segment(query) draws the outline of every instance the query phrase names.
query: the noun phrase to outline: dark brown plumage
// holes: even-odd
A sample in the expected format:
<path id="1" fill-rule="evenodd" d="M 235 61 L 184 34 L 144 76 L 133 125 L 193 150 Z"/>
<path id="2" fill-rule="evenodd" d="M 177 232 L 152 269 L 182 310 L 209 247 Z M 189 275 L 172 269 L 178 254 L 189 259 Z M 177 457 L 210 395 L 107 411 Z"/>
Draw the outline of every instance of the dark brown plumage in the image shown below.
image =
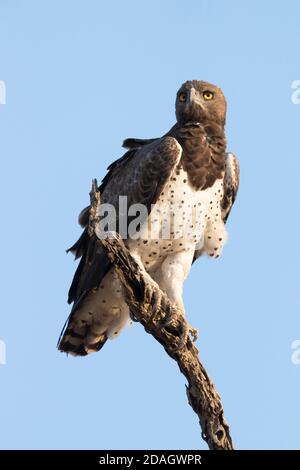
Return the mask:
<path id="1" fill-rule="evenodd" d="M 180 144 L 183 150 L 181 161 L 182 168 L 187 172 L 189 180 L 193 187 L 198 190 L 204 190 L 212 186 L 217 179 L 222 177 L 225 166 L 225 161 L 226 141 L 224 135 L 224 130 L 219 126 L 213 123 L 199 124 L 201 123 L 189 123 L 182 125 L 176 125 L 169 134 L 174 136 Z"/>

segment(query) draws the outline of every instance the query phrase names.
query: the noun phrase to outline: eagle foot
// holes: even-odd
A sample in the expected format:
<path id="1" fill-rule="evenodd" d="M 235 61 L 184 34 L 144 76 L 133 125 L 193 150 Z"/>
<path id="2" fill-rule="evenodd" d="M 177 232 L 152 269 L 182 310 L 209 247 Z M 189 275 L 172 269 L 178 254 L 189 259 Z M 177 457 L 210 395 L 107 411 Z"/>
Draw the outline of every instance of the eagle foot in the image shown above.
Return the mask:
<path id="1" fill-rule="evenodd" d="M 164 298 L 161 291 L 154 288 L 151 284 L 146 286 L 144 298 L 151 306 L 151 314 L 147 320 L 147 329 L 157 328 L 160 330 L 172 327 L 172 332 L 174 335 L 176 323 L 180 322 L 180 329 L 179 340 L 176 349 L 181 349 L 186 345 L 189 335 L 193 336 L 191 341 L 195 342 L 198 337 L 198 331 L 186 321 L 182 309 L 177 306 L 173 306 L 168 302 Z M 160 320 L 156 321 L 156 317 L 159 312 L 164 312 L 165 316 Z M 176 328 L 176 334 L 178 338 L 178 331 Z"/>
<path id="2" fill-rule="evenodd" d="M 191 334 L 193 343 L 197 340 L 198 336 L 198 330 L 193 327 L 185 320 L 184 315 L 180 309 L 176 308 L 171 308 L 167 313 L 166 317 L 162 321 L 160 325 L 160 329 L 165 329 L 170 326 L 174 326 L 175 322 L 179 322 L 181 327 L 181 331 L 179 336 L 179 340 L 178 344 L 177 349 L 181 349 L 186 346 L 189 335 Z"/>
<path id="3" fill-rule="evenodd" d="M 185 321 L 183 322 L 182 323 L 182 331 L 180 336 L 179 341 L 178 349 L 182 349 L 185 345 L 186 346 L 188 338 L 189 338 L 191 334 L 192 338 L 193 343 L 194 342 L 197 340 L 198 336 L 198 331 L 187 322 Z"/>
<path id="4" fill-rule="evenodd" d="M 153 289 L 149 287 L 146 292 L 147 297 L 148 295 L 148 300 L 151 306 L 151 315 L 150 315 L 148 320 L 147 321 L 147 325 L 151 326 L 155 326 L 155 320 L 157 313 L 161 310 L 162 306 L 162 295 L 161 291 L 157 289 Z"/>

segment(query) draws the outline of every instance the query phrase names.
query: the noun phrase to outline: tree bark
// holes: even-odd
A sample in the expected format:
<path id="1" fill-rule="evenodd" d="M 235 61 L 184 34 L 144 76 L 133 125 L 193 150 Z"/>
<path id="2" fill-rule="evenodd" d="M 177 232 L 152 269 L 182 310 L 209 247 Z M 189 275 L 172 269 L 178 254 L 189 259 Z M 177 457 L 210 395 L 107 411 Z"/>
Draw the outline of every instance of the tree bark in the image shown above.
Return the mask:
<path id="1" fill-rule="evenodd" d="M 164 348 L 167 354 L 177 362 L 180 370 L 186 378 L 188 383 L 186 390 L 189 403 L 198 417 L 202 432 L 202 437 L 207 443 L 210 450 L 233 450 L 233 445 L 228 425 L 225 419 L 221 399 L 201 362 L 198 356 L 198 351 L 189 334 L 183 335 L 186 331 L 191 332 L 195 341 L 196 331 L 188 325 L 185 319 L 158 286 L 145 272 L 143 268 L 130 253 L 120 236 L 115 232 L 101 232 L 99 221 L 100 193 L 97 188 L 97 181 L 93 180 L 92 189 L 90 193 L 91 205 L 89 223 L 89 235 L 98 238 L 98 242 L 102 244 L 108 256 L 114 265 L 122 284 L 132 319 L 141 323 L 147 333 L 151 334 Z M 186 338 L 182 344 L 182 337 Z"/>

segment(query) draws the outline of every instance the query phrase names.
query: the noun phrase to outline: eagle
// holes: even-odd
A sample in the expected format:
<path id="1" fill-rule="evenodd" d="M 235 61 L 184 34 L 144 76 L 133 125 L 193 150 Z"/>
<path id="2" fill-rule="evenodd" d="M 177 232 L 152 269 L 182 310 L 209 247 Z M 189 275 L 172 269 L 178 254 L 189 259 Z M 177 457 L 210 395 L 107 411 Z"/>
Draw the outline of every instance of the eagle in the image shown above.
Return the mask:
<path id="1" fill-rule="evenodd" d="M 127 152 L 108 167 L 108 171 L 99 188 L 101 195 L 101 204 L 115 208 L 115 230 L 120 233 L 126 246 L 147 276 L 154 280 L 184 315 L 182 295 L 184 283 L 195 260 L 205 254 L 214 259 L 219 258 L 227 238 L 225 225 L 235 200 L 239 184 L 239 163 L 235 155 L 226 151 L 225 123 L 226 119 L 226 100 L 221 88 L 204 81 L 192 80 L 184 83 L 177 92 L 175 105 L 176 123 L 163 137 L 147 139 L 129 138 L 122 143 Z M 77 356 L 83 356 L 100 350 L 108 339 L 114 339 L 130 320 L 129 309 L 126 303 L 122 286 L 113 264 L 108 258 L 104 249 L 88 232 L 89 205 L 79 214 L 79 223 L 84 229 L 79 239 L 69 250 L 80 260 L 68 293 L 68 302 L 74 304 L 58 341 L 58 350 Z M 137 205 L 146 208 L 144 216 L 132 227 L 134 217 L 130 210 Z M 128 210 L 121 209 L 121 202 L 125 198 Z"/>

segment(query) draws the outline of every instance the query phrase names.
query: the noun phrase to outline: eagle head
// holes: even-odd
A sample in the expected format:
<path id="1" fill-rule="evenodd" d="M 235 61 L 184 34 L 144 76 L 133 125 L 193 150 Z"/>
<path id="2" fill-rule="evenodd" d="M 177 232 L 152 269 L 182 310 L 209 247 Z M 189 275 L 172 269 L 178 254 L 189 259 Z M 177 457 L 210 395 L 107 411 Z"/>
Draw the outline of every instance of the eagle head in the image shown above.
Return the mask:
<path id="1" fill-rule="evenodd" d="M 221 89 L 216 86 L 204 81 L 192 80 L 184 83 L 179 90 L 176 97 L 176 116 L 178 124 L 183 124 L 189 122 L 201 122 L 203 123 L 212 121 L 222 126 L 225 126 L 226 114 L 226 99 Z"/>

